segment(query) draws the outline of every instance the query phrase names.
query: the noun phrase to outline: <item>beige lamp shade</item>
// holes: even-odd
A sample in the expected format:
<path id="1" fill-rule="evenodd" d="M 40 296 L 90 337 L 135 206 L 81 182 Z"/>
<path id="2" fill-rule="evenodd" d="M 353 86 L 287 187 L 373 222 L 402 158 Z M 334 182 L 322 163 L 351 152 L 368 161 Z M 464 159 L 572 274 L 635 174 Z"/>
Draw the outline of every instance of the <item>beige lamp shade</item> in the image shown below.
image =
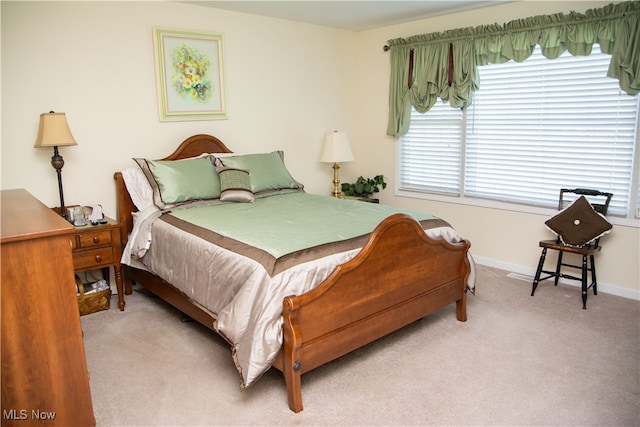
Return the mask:
<path id="1" fill-rule="evenodd" d="M 60 146 L 67 146 L 78 145 L 71 132 L 66 119 L 65 113 L 58 113 L 50 112 L 50 113 L 41 113 L 37 139 L 34 146 L 36 148 Z"/>
<path id="2" fill-rule="evenodd" d="M 332 131 L 325 133 L 324 144 L 320 159 L 320 162 L 327 163 L 340 163 L 354 161 L 355 159 L 351 149 L 348 137 L 346 132 Z"/>

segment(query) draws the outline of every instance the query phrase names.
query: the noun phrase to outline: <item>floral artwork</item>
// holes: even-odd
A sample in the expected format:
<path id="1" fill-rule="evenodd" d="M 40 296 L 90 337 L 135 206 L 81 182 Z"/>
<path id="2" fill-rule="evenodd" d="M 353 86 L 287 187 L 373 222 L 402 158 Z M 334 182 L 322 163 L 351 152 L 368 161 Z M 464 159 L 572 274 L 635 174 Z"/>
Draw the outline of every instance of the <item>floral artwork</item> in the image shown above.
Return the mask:
<path id="1" fill-rule="evenodd" d="M 195 48 L 190 47 L 185 44 L 182 44 L 173 49 L 171 54 L 172 70 L 172 84 L 176 92 L 184 97 L 188 97 L 199 102 L 205 103 L 210 99 L 215 88 L 211 84 L 207 77 L 209 67 L 211 62 L 207 57 Z"/>
<path id="2" fill-rule="evenodd" d="M 158 88 L 160 121 L 208 120 L 227 118 L 224 91 L 222 41 L 222 35 L 183 30 L 177 30 L 154 28 L 154 40 L 156 55 L 156 69 Z"/>

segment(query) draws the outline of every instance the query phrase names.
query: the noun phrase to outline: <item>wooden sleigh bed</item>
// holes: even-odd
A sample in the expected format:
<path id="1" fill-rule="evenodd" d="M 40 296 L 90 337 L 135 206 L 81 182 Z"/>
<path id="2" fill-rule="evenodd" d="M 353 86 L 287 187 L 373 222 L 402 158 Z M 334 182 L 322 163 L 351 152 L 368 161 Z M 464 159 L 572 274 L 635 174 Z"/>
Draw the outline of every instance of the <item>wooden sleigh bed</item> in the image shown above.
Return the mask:
<path id="1" fill-rule="evenodd" d="M 286 296 L 282 302 L 282 346 L 273 365 L 284 374 L 289 407 L 294 412 L 302 411 L 301 375 L 384 336 L 455 302 L 457 321 L 467 321 L 466 300 L 467 282 L 471 268 L 468 256 L 469 242 L 449 243 L 443 239 L 430 239 L 416 219 L 404 214 L 393 214 L 380 223 L 354 258 L 336 267 L 330 275 L 315 288 L 303 294 Z M 137 283 L 197 321 L 214 330 L 215 316 L 163 279 L 145 270 L 123 265 L 123 276 L 126 294 L 131 294 L 132 284 Z M 175 160 L 195 157 L 205 153 L 232 153 L 221 141 L 211 135 L 195 135 L 182 142 L 175 152 L 161 160 Z M 119 220 L 125 245 L 133 226 L 132 213 L 137 210 L 129 194 L 121 172 L 115 174 Z"/>

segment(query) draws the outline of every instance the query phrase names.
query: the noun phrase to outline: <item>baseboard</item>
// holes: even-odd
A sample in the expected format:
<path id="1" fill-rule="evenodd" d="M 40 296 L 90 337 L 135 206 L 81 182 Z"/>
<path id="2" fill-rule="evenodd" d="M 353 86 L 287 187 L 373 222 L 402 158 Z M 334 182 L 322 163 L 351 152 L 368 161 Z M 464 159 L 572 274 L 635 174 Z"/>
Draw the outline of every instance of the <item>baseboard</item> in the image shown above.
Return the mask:
<path id="1" fill-rule="evenodd" d="M 532 283 L 535 272 L 535 268 L 522 266 L 484 257 L 474 255 L 474 259 L 477 264 L 484 265 L 519 274 L 524 281 L 526 275 Z M 605 293 L 622 297 L 635 300 L 640 300 L 640 290 L 635 290 L 598 281 L 598 292 Z M 560 282 L 571 286 L 580 287 L 579 282 L 565 279 L 560 279 Z"/>

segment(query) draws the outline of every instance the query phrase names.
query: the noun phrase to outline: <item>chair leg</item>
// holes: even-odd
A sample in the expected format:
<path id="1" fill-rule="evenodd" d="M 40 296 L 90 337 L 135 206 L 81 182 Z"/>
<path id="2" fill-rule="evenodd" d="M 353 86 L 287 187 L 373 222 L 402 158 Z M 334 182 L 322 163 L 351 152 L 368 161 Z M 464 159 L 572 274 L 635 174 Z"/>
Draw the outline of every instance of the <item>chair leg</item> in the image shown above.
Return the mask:
<path id="1" fill-rule="evenodd" d="M 544 264 L 547 251 L 547 248 L 543 248 L 537 269 L 532 286 L 531 296 L 534 296 L 535 291 L 538 285 L 540 277 Z"/>
<path id="2" fill-rule="evenodd" d="M 582 261 L 582 293 L 583 309 L 586 309 L 587 293 L 588 286 L 587 279 L 587 269 L 588 271 L 587 261 L 588 259 L 586 255 L 584 255 Z"/>
<path id="3" fill-rule="evenodd" d="M 554 280 L 554 286 L 557 286 L 559 281 L 561 268 L 562 267 L 563 251 L 558 251 L 558 258 L 555 275 Z"/>
<path id="4" fill-rule="evenodd" d="M 592 282 L 593 290 L 594 295 L 597 295 L 597 286 L 596 271 L 595 267 L 594 254 L 590 255 L 591 271 Z"/>

